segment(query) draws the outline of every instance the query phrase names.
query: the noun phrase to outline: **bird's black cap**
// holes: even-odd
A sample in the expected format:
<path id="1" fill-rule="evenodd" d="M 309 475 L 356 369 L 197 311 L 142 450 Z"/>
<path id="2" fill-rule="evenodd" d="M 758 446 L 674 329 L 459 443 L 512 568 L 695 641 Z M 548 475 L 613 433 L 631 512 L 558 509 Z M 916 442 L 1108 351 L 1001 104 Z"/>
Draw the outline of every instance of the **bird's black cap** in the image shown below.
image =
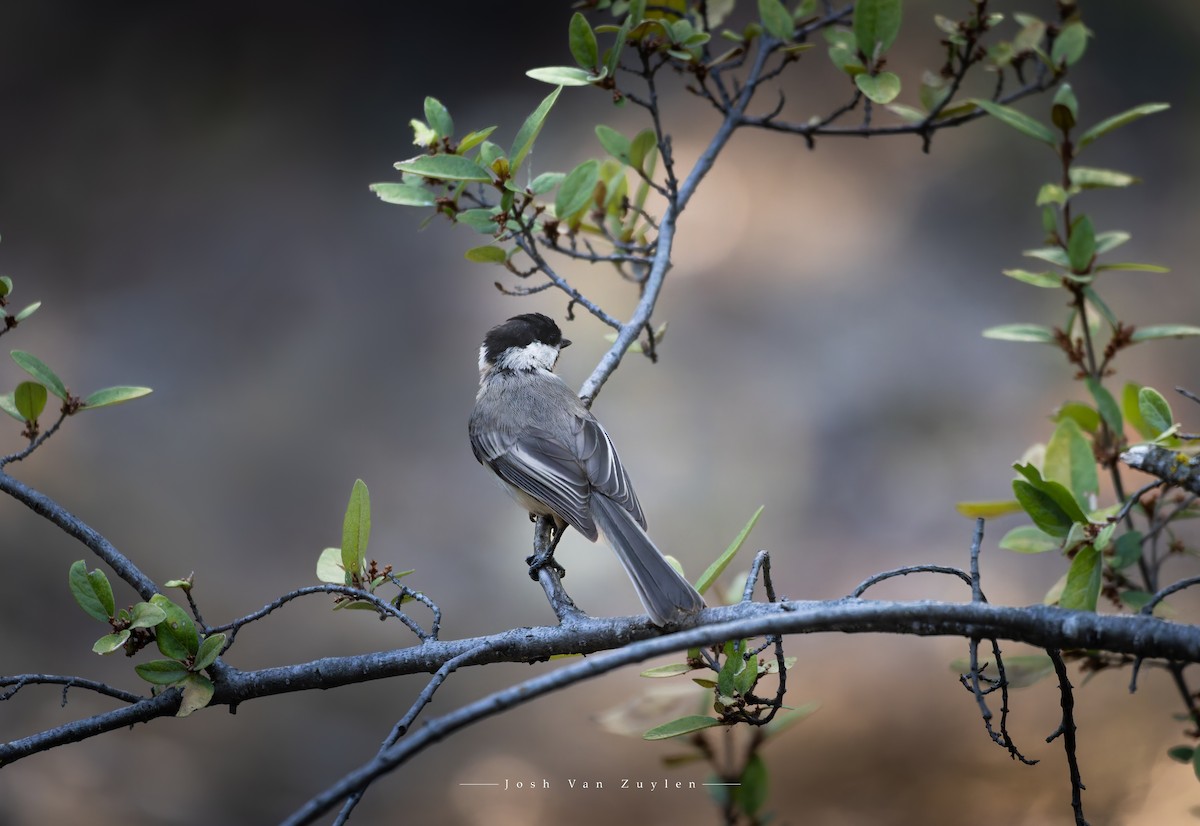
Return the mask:
<path id="1" fill-rule="evenodd" d="M 534 342 L 561 348 L 568 346 L 571 342 L 563 337 L 560 328 L 552 319 L 542 313 L 530 313 L 516 316 L 489 330 L 484 339 L 485 356 L 488 363 L 494 363 L 507 350 L 513 348 L 522 348 Z"/>

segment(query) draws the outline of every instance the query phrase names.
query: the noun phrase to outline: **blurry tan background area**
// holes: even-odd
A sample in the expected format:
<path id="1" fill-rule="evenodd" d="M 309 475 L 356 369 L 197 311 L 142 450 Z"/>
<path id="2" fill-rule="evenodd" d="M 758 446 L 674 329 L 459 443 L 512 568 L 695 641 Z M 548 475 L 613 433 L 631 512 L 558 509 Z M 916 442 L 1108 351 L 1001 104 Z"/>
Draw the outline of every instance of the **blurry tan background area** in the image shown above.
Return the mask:
<path id="1" fill-rule="evenodd" d="M 80 392 L 120 382 L 154 387 L 149 399 L 76 418 L 15 473 L 95 526 L 159 582 L 193 572 L 206 619 L 223 623 L 313 580 L 317 553 L 336 543 L 352 480 L 366 479 L 375 505 L 371 557 L 417 572 L 408 580 L 442 605 L 445 639 L 554 621 L 524 566 L 531 526 L 476 465 L 465 438 L 482 331 L 516 312 L 550 312 L 575 342 L 559 369 L 577 387 L 607 346 L 594 319 L 566 322 L 559 293 L 517 301 L 492 288 L 501 270 L 463 261 L 479 236 L 377 201 L 366 185 L 397 178 L 391 163 L 416 153 L 408 123 L 429 93 L 445 102 L 462 130 L 497 124 L 504 145 L 549 88 L 524 77 L 525 68 L 566 62 L 567 3 L 6 3 L 0 11 L 0 271 L 16 280 L 15 306 L 40 298 L 42 310 L 2 343 L 39 354 Z M 782 135 L 739 133 L 682 219 L 677 260 L 655 318 L 671 323 L 658 366 L 629 357 L 596 403 L 634 478 L 657 542 L 697 575 L 761 503 L 767 508 L 750 544 L 772 551 L 776 586 L 790 598 L 837 598 L 872 573 L 908 562 L 966 566 L 971 524 L 953 511 L 957 499 L 1005 497 L 1014 460 L 1051 431 L 1046 417 L 1061 400 L 1086 397 L 1052 348 L 984 341 L 980 329 L 1009 321 L 1061 322 L 1059 298 L 1002 277 L 1040 237 L 1034 194 L 1056 171 L 1049 151 L 994 121 L 939 133 L 927 157 L 915 139 L 821 141 L 814 153 Z M 966 651 L 961 640 L 832 636 L 789 638 L 791 703 L 821 702 L 821 711 L 768 748 L 776 822 L 794 824 L 1068 823 L 1070 793 L 1060 744 L 1043 742 L 1057 724 L 1058 692 L 1049 682 L 1013 694 L 1010 728 L 1035 767 L 1020 766 L 988 741 L 974 703 L 948 665 Z M 260 701 L 141 726 L 33 757 L 0 772 L 0 823 L 271 823 L 371 754 L 426 681 L 420 676 Z M 628 669 L 464 731 L 373 787 L 353 822 L 495 824 L 716 822 L 703 791 L 620 791 L 620 780 L 704 780 L 701 769 L 659 766 L 675 749 L 602 731 L 595 718 L 646 685 Z M 1170 101 L 1173 110 L 1118 132 L 1089 151 L 1088 164 L 1126 169 L 1146 182 L 1130 191 L 1086 196 L 1098 227 L 1131 230 L 1127 259 L 1170 265 L 1172 275 L 1113 274 L 1102 294 L 1131 323 L 1196 322 L 1200 312 L 1196 69 L 1200 6 L 1165 1 L 1084 4 L 1095 38 L 1073 79 L 1085 125 L 1141 102 Z M 1125 671 L 1096 676 L 1076 696 L 1086 804 L 1092 824 L 1190 823 L 1200 783 L 1163 755 L 1182 738 L 1171 687 L 1154 671 L 1130 697 Z M 87 552 L 33 514 L 0 500 L 0 672 L 73 673 L 144 691 L 126 659 L 89 653 L 100 627 L 72 603 L 66 568 Z M 412 644 L 402 627 L 309 598 L 242 632 L 229 662 L 249 669 Z M 538 171 L 566 168 L 600 149 L 590 131 L 597 120 L 634 132 L 638 112 L 608 109 L 591 89 L 564 91 L 532 157 Z M 569 536 L 559 553 L 575 600 L 594 614 L 633 614 L 637 600 L 610 551 Z M 1036 603 L 1065 568 L 1055 555 L 1021 559 L 995 547 L 1013 517 L 991 523 L 981 556 L 985 591 L 995 603 Z M 0 736 L 9 740 L 111 707 L 86 693 L 29 687 L 0 707 Z M 1122 354 L 1118 379 L 1200 390 L 1199 345 L 1168 340 Z M 967 3 L 909 2 L 894 67 L 910 85 L 938 60 L 932 14 L 964 12 Z M 804 58 L 784 88 L 804 118 L 847 93 L 820 48 Z M 426 713 L 438 714 L 554 665 L 475 668 L 453 676 Z M 715 125 L 712 112 L 676 89 L 666 101 L 680 163 L 691 163 Z M 583 290 L 621 317 L 633 302 L 605 270 L 566 269 Z M 878 597 L 966 599 L 959 582 L 914 578 L 876 590 Z M 1188 430 L 1200 430 L 1200 410 L 1170 395 Z M 460 783 L 536 781 L 518 793 Z M 0 451 L 20 448 L 16 425 L 0 427 Z M 1052 17 L 1049 2 L 997 6 Z M 22 375 L 5 357 L 0 382 L 8 390 Z M 570 790 L 569 780 L 604 781 L 604 790 Z M 1178 561 L 1167 575 L 1195 574 L 1194 561 Z M 1022 107 L 1044 116 L 1047 98 Z M 1183 597 L 1181 619 L 1200 617 Z"/>

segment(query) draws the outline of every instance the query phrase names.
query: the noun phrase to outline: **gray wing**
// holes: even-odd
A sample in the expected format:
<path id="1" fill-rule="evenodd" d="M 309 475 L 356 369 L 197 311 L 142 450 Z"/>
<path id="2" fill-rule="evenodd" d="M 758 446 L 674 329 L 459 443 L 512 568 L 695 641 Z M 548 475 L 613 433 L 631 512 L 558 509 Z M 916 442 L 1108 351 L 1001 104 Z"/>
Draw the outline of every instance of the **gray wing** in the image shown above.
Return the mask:
<path id="1" fill-rule="evenodd" d="M 503 480 L 534 497 L 592 541 L 596 540 L 598 533 L 591 511 L 590 496 L 593 490 L 606 496 L 626 510 L 644 527 L 645 519 L 629 479 L 608 436 L 591 416 L 577 418 L 573 444 L 565 444 L 540 428 L 528 428 L 518 434 L 506 435 L 472 429 L 470 436 L 473 452 L 479 461 L 488 465 Z"/>

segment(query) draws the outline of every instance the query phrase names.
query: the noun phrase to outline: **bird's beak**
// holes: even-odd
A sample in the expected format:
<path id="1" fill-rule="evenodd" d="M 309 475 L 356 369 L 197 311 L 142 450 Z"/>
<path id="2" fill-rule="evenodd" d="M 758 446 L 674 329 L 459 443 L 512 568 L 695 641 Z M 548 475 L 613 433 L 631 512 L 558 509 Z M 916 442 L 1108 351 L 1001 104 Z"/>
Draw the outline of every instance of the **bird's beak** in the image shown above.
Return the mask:
<path id="1" fill-rule="evenodd" d="M 560 345 L 560 349 L 564 349 L 572 344 L 571 340 L 566 339 L 562 339 Z"/>

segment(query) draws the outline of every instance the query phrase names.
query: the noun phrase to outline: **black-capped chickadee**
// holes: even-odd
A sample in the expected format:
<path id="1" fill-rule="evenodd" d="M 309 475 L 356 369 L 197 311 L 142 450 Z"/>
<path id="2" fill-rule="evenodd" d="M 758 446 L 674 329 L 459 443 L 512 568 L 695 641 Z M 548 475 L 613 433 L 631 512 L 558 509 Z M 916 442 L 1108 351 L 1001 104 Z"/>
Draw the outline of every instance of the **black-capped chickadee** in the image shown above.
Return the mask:
<path id="1" fill-rule="evenodd" d="M 607 433 L 577 395 L 552 371 L 561 349 L 569 345 L 555 322 L 544 314 L 520 314 L 488 331 L 479 353 L 480 385 L 468 429 L 474 456 L 501 481 L 510 495 L 531 514 L 553 517 L 558 537 L 568 523 L 594 543 L 600 534 L 617 554 L 654 624 L 661 626 L 678 621 L 705 608 L 703 599 L 660 553 L 645 532 L 646 521 L 627 474 Z"/>

